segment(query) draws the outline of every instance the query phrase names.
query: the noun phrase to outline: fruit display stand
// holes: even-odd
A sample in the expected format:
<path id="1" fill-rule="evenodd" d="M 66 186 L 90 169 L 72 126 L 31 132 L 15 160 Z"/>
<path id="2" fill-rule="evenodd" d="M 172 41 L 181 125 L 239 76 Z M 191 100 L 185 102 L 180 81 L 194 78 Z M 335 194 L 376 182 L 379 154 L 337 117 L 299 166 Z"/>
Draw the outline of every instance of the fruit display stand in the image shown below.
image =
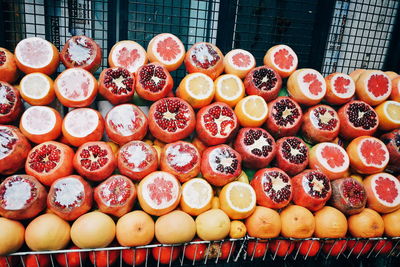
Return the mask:
<path id="1" fill-rule="evenodd" d="M 379 178 L 386 181 L 384 194 L 391 195 L 398 187 L 400 153 L 394 150 L 400 144 L 394 131 L 400 124 L 396 118 L 400 100 L 400 80 L 394 72 L 382 72 L 377 69 L 400 71 L 400 54 L 398 48 L 400 21 L 400 2 L 390 1 L 380 4 L 375 1 L 308 0 L 266 1 L 194 0 L 190 1 L 50 0 L 19 1 L 2 1 L 0 46 L 14 52 L 18 71 L 14 65 L 14 73 L 0 72 L 0 98 L 5 91 L 16 97 L 7 98 L 13 108 L 1 110 L 11 114 L 0 118 L 0 138 L 17 140 L 17 153 L 6 162 L 0 161 L 0 183 L 10 178 L 10 184 L 23 180 L 31 186 L 33 207 L 20 213 L 18 208 L 1 213 L 31 228 L 24 240 L 32 240 L 44 230 L 30 222 L 44 214 L 56 219 L 53 241 L 61 244 L 59 249 L 47 244 L 22 242 L 16 252 L 0 257 L 0 266 L 46 267 L 111 266 L 191 266 L 214 265 L 228 266 L 347 264 L 362 266 L 369 263 L 387 266 L 398 266 L 400 255 L 400 237 L 385 232 L 375 224 L 369 238 L 360 237 L 347 230 L 347 218 L 366 207 L 358 199 L 339 204 L 341 187 L 350 178 L 353 188 L 364 187 L 371 201 L 367 205 L 377 215 L 394 211 L 389 201 L 378 199 L 383 193 L 372 188 Z M 219 209 L 229 221 L 241 223 L 240 230 L 248 232 L 235 239 L 229 231 L 221 238 L 185 238 L 191 242 L 169 242 L 170 236 L 155 233 L 145 245 L 121 246 L 118 233 L 98 248 L 86 248 L 85 231 L 66 237 L 57 230 L 73 227 L 84 215 L 96 213 L 98 209 L 107 214 L 108 222 L 92 220 L 92 226 L 117 222 L 126 212 L 139 210 L 153 223 L 162 223 L 157 219 L 177 211 L 183 214 L 174 216 L 190 223 L 200 237 L 197 219 L 208 210 Z M 312 233 L 305 238 L 281 237 L 294 235 L 278 231 L 273 226 L 266 231 L 273 238 L 256 238 L 256 224 L 245 221 L 256 209 L 256 197 L 258 207 L 265 206 L 278 217 L 291 201 L 313 215 L 327 203 L 346 219 L 346 231 L 339 238 L 324 238 Z M 207 207 L 189 206 L 190 188 L 195 182 L 211 192 Z M 242 211 L 232 203 L 230 192 L 241 187 L 240 197 L 250 191 L 254 209 Z M 264 189 L 274 178 L 295 188 L 279 192 L 286 197 L 281 203 Z M 128 203 L 122 208 L 106 210 L 111 202 L 100 187 L 113 187 Z M 167 208 L 156 206 L 149 202 L 164 201 L 158 195 L 156 182 L 160 177 L 168 186 Z M 223 116 L 227 125 L 216 125 L 229 133 L 216 137 L 209 119 Z M 154 47 L 172 45 L 165 40 L 172 41 L 175 59 L 168 61 Z M 393 91 L 370 92 L 369 82 L 380 86 L 393 78 Z M 182 174 L 178 168 L 188 154 L 194 162 L 190 174 Z M 42 49 L 34 60 L 41 68 L 25 59 L 35 44 Z M 381 164 L 367 166 L 364 155 L 384 156 Z M 294 113 L 272 117 L 271 112 L 285 105 Z M 289 67 L 281 68 L 273 58 L 291 56 Z M 136 51 L 132 64 L 120 58 L 129 49 Z M 83 42 L 90 54 L 79 64 L 82 51 L 76 48 Z M 140 160 L 151 162 L 136 173 L 131 166 Z M 277 126 L 281 117 L 293 119 L 288 128 Z M 86 162 L 103 154 L 101 168 Z M 163 124 L 157 116 L 176 119 L 176 125 Z M 49 172 L 40 157 L 56 161 Z M 327 121 L 328 132 L 314 124 L 314 120 Z M 227 83 L 237 90 L 233 96 L 223 92 Z M 14 55 L 0 48 L 1 62 Z M 267 91 L 260 89 L 264 79 L 255 81 L 257 75 L 265 75 Z M 37 83 L 47 89 L 37 94 L 31 85 Z M 241 55 L 244 66 L 237 67 L 233 57 Z M 164 218 L 164 230 L 173 225 L 175 220 Z M 262 147 L 253 153 L 247 146 L 261 143 Z M 221 165 L 217 156 L 225 156 L 229 166 Z M 0 141 L 0 156 L 5 155 L 6 148 Z M 371 175 L 360 184 L 360 173 Z M 306 191 L 307 186 L 320 188 L 312 191 L 317 197 Z M 203 89 L 191 89 L 197 81 Z M 69 192 L 65 185 L 71 185 L 76 192 Z M 206 61 L 199 59 L 207 50 Z M 117 123 L 127 124 L 118 131 Z M 83 131 L 92 142 L 82 138 Z M 168 164 L 168 156 L 177 158 Z M 79 209 L 71 208 L 79 201 Z M 302 192 L 292 197 L 292 191 Z M 166 134 L 169 127 L 175 130 Z"/>

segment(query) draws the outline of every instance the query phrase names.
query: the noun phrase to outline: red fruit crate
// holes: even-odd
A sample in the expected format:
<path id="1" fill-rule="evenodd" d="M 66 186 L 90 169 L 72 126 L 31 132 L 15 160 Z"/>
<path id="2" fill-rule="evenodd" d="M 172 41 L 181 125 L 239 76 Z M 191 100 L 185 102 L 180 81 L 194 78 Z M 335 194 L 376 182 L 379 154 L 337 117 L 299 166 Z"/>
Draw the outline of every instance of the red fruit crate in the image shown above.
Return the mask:
<path id="1" fill-rule="evenodd" d="M 281 237 L 268 239 L 262 239 L 250 237 L 246 237 L 239 239 L 227 239 L 219 241 L 194 241 L 182 244 L 167 245 L 163 244 L 158 244 L 135 247 L 111 247 L 95 249 L 75 249 L 52 251 L 30 252 L 20 252 L 11 254 L 7 257 L 0 258 L 0 266 L 33 266 L 29 264 L 42 267 L 53 266 L 79 267 L 86 266 L 168 266 L 192 266 L 223 263 L 239 264 L 246 262 L 265 262 L 283 260 L 313 260 L 317 262 L 330 259 L 370 259 L 379 257 L 393 257 L 398 258 L 400 254 L 400 237 L 356 238 L 316 238 L 298 239 Z"/>

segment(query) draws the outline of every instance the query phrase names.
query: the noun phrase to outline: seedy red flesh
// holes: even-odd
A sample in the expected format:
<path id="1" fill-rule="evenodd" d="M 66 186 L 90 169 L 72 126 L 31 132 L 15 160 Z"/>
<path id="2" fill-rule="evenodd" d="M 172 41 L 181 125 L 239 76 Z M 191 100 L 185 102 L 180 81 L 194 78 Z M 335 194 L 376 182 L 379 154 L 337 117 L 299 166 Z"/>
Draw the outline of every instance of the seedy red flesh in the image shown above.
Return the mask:
<path id="1" fill-rule="evenodd" d="M 108 152 L 104 149 L 101 149 L 101 147 L 97 145 L 93 145 L 91 146 L 90 146 L 86 149 L 82 150 L 80 154 L 81 160 L 81 162 L 80 160 L 82 166 L 89 171 L 93 171 L 97 170 L 106 165 L 109 160 L 107 156 L 108 156 Z"/>
<path id="2" fill-rule="evenodd" d="M 266 67 L 254 71 L 252 79 L 253 84 L 260 90 L 263 91 L 269 91 L 277 85 L 278 80 L 274 71 L 273 70 Z"/>
<path id="3" fill-rule="evenodd" d="M 3 66 L 5 63 L 7 59 L 5 52 L 0 50 L 0 66 Z"/>
<path id="4" fill-rule="evenodd" d="M 207 44 L 199 44 L 195 47 L 194 47 L 191 53 L 191 58 L 197 67 L 204 69 L 207 69 L 212 67 L 216 65 L 219 60 L 221 59 L 217 52 L 218 51 L 215 51 L 211 45 Z M 205 54 L 207 54 L 207 58 L 198 58 L 198 53 Z"/>
<path id="5" fill-rule="evenodd" d="M 342 178 L 331 182 L 332 190 L 332 196 L 330 200 L 330 204 L 345 214 L 350 215 L 355 214 L 361 212 L 364 208 L 366 204 L 367 198 L 366 192 L 363 185 L 355 179 L 351 178 Z"/>
<path id="6" fill-rule="evenodd" d="M 4 83 L 0 83 L 0 116 L 3 115 L 7 115 L 13 108 L 15 104 L 16 106 L 16 99 L 17 97 L 15 93 L 14 94 L 14 90 L 5 84 Z"/>
<path id="7" fill-rule="evenodd" d="M 61 151 L 55 146 L 51 144 L 47 145 L 44 145 L 39 148 L 41 149 L 36 150 L 32 153 L 30 155 L 28 159 L 28 161 L 30 168 L 40 173 L 47 173 L 52 171 L 58 164 L 60 160 Z"/>
<path id="8" fill-rule="evenodd" d="M 265 124 L 266 129 L 276 138 L 287 136 L 292 136 L 296 134 L 300 128 L 303 116 L 302 110 L 298 104 L 292 99 L 288 97 L 279 97 L 268 104 L 268 108 L 269 112 L 268 114 L 268 118 Z"/>
<path id="9" fill-rule="evenodd" d="M 106 71 L 105 76 L 103 82 L 104 86 L 112 93 L 116 95 L 126 95 L 131 93 L 129 92 L 132 92 L 134 85 L 134 80 L 128 70 L 123 68 L 111 68 Z M 117 80 L 121 80 L 122 79 L 123 80 L 119 82 L 119 84 L 116 83 Z"/>
<path id="10" fill-rule="evenodd" d="M 377 125 L 376 114 L 371 108 L 366 105 L 362 103 L 353 103 L 351 104 L 350 104 L 346 112 L 347 115 L 350 121 L 353 125 L 353 126 L 357 128 L 361 128 L 365 130 L 368 130 L 375 127 Z"/>
<path id="11" fill-rule="evenodd" d="M 138 76 L 139 82 L 144 89 L 154 93 L 158 93 L 158 92 L 162 91 L 167 84 L 167 76 L 163 68 L 163 67 L 153 64 L 149 64 L 144 66 L 139 70 Z"/>

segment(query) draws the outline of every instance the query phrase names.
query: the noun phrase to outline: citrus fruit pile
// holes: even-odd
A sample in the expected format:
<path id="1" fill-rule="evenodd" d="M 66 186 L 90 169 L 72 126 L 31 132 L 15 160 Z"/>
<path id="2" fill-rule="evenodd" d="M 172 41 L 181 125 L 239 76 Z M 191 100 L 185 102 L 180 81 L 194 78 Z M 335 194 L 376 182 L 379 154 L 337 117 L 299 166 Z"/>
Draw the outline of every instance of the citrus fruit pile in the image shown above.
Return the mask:
<path id="1" fill-rule="evenodd" d="M 167 33 L 154 36 L 146 50 L 135 41 L 122 41 L 115 44 L 108 55 L 109 68 L 102 70 L 98 80 L 93 74 L 101 64 L 101 47 L 87 36 L 75 36 L 68 40 L 61 51 L 44 39 L 33 37 L 20 41 L 13 53 L 0 47 L 0 256 L 27 249 L 36 251 L 117 246 L 137 247 L 154 243 L 179 244 L 196 240 L 213 241 L 247 236 L 264 239 L 281 236 L 301 239 L 313 237 L 326 238 L 400 236 L 400 184 L 398 175 L 400 171 L 400 76 L 392 72 L 358 69 L 350 74 L 334 73 L 324 78 L 317 70 L 307 68 L 299 69 L 296 53 L 286 45 L 276 45 L 266 52 L 262 66 L 256 67 L 255 57 L 248 51 L 236 48 L 225 55 L 213 44 L 204 42 L 194 44 L 188 51 L 177 36 Z M 372 248 L 372 242 L 320 243 L 316 239 L 296 243 L 284 241 L 249 242 L 246 249 L 254 258 L 263 256 L 268 248 L 279 256 L 288 255 L 296 246 L 301 254 L 314 255 L 321 249 L 335 256 L 346 249 L 365 254 Z M 233 242 L 225 241 L 209 247 L 202 243 L 185 247 L 185 257 L 194 261 L 212 257 L 227 258 L 235 248 Z M 98 252 L 87 254 L 70 253 L 67 257 L 55 257 L 60 266 L 74 266 L 87 258 L 99 266 L 113 264 L 119 256 L 118 251 Z M 158 262 L 167 263 L 176 259 L 181 252 L 181 246 L 153 247 L 151 253 Z M 123 251 L 122 258 L 128 264 L 142 264 L 148 255 L 145 249 Z M 183 63 L 188 73 L 178 85 L 169 74 L 179 68 Z M 25 257 L 25 266 L 34 260 L 47 267 L 50 263 L 48 255 L 33 258 Z M 66 70 L 55 75 L 60 59 Z M 389 251 L 393 244 L 387 242 L 380 250 Z M 0 265 L 12 258 L 0 257 Z"/>

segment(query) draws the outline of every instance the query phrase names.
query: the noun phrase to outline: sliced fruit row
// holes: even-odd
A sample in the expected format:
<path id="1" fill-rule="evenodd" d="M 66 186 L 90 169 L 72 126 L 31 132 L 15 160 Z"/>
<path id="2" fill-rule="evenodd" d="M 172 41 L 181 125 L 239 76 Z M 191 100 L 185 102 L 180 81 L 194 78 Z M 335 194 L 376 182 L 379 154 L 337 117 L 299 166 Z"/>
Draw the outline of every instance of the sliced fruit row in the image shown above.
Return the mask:
<path id="1" fill-rule="evenodd" d="M 0 255 L 18 250 L 24 242 L 34 251 L 63 249 L 71 241 L 79 248 L 99 248 L 116 245 L 137 246 L 150 244 L 154 240 L 163 244 L 185 243 L 197 238 L 210 241 L 248 236 L 256 238 L 271 238 L 279 236 L 295 238 L 342 238 L 348 235 L 356 237 L 399 236 L 398 221 L 400 202 L 400 181 L 390 173 L 397 174 L 400 156 L 400 106 L 397 98 L 398 82 L 395 74 L 372 70 L 358 70 L 350 75 L 335 73 L 325 78 L 315 69 L 297 69 L 298 59 L 294 51 L 286 45 L 278 45 L 269 49 L 264 58 L 264 66 L 257 67 L 253 56 L 247 50 L 235 49 L 224 55 L 214 44 L 202 42 L 195 44 L 186 52 L 182 42 L 173 34 L 159 34 L 151 40 L 146 51 L 135 41 L 121 41 L 114 45 L 108 57 L 110 68 L 102 70 L 98 82 L 93 75 L 100 65 L 101 49 L 93 40 L 84 36 L 74 36 L 68 41 L 60 54 L 51 43 L 39 38 L 29 38 L 19 42 L 14 55 L 6 50 L 0 49 L 0 90 L 0 124 L 19 123 L 19 129 L 10 125 L 0 125 L 0 174 L 9 176 L 0 183 L 0 215 L 9 219 L 0 220 L 0 236 L 7 229 L 5 250 Z M 303 255 L 315 255 L 321 249 L 341 253 L 343 246 L 310 242 L 293 243 L 277 241 L 268 244 L 263 242 L 247 242 L 246 251 L 256 257 L 264 256 L 268 245 L 275 254 L 285 256 L 295 248 Z M 211 249 L 222 259 L 228 258 L 234 248 L 234 242 L 221 242 L 217 246 L 196 254 L 199 247 L 187 247 L 186 257 L 195 260 L 212 257 Z M 179 256 L 180 249 L 154 247 L 151 254 L 158 262 L 167 263 Z M 176 70 L 183 62 L 189 73 L 177 87 L 176 98 L 172 92 L 174 81 L 169 72 Z M 114 106 L 103 114 L 90 108 L 98 92 Z M 64 107 L 73 108 L 63 118 L 59 112 L 49 106 L 56 97 Z M 135 93 L 145 100 L 154 101 L 148 109 L 131 103 Z M 49 77 L 59 65 L 58 56 L 67 68 L 53 82 Z M 26 73 L 18 88 L 8 84 L 15 82 L 17 68 Z M 89 253 L 89 259 L 97 263 L 103 254 Z M 346 249 L 362 252 L 356 243 L 349 242 Z M 123 259 L 130 264 L 136 255 L 130 254 Z M 26 230 L 17 220 L 29 219 Z M 33 105 L 23 111 L 23 102 Z M 282 89 L 286 81 L 289 97 Z M 379 139 L 372 137 L 391 130 Z M 23 168 L 27 174 L 14 174 Z M 116 260 L 119 256 L 112 254 L 109 259 Z M 134 208 L 137 200 L 141 210 Z M 50 212 L 40 215 L 47 207 Z"/>

